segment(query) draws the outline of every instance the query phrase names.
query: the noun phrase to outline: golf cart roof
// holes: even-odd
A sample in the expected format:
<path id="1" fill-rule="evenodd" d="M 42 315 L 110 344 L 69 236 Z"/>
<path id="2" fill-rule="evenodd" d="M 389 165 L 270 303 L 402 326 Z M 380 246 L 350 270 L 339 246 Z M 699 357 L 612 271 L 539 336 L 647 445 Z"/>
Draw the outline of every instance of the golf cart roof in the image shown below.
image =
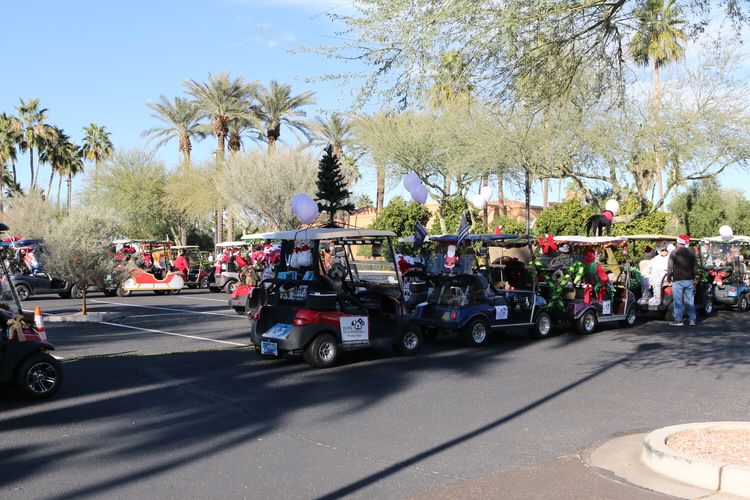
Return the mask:
<path id="1" fill-rule="evenodd" d="M 222 247 L 220 248 L 228 247 L 247 246 L 249 242 L 245 241 L 229 241 L 225 242 L 222 242 L 215 245 L 217 247 Z"/>
<path id="2" fill-rule="evenodd" d="M 699 241 L 706 242 L 731 243 L 735 244 L 746 245 L 750 245 L 750 237 L 748 236 L 735 235 L 729 239 L 724 239 L 723 237 L 719 236 L 703 238 Z"/>
<path id="3" fill-rule="evenodd" d="M 474 234 L 466 237 L 465 242 L 472 243 L 480 242 L 490 246 L 504 246 L 520 244 L 524 246 L 536 238 L 530 236 L 503 234 L 498 235 L 494 234 Z M 431 241 L 440 243 L 441 242 L 457 242 L 459 236 L 455 235 L 442 235 L 429 238 Z"/>
<path id="4" fill-rule="evenodd" d="M 184 246 L 171 246 L 172 251 L 173 250 L 200 250 L 199 246 L 195 245 L 188 245 Z"/>
<path id="5" fill-rule="evenodd" d="M 296 230 L 282 231 L 271 233 L 261 233 L 265 235 L 264 239 L 285 240 L 318 240 L 341 239 L 377 238 L 394 237 L 398 236 L 394 232 L 388 231 L 369 229 L 337 228 L 309 228 Z"/>
<path id="6" fill-rule="evenodd" d="M 636 235 L 628 235 L 623 237 L 633 241 L 662 241 L 667 240 L 672 241 L 676 241 L 677 236 L 667 235 L 640 234 Z"/>
<path id="7" fill-rule="evenodd" d="M 273 232 L 266 232 L 262 233 L 256 233 L 243 235 L 241 238 L 243 240 L 265 240 L 270 239 L 268 235 L 276 234 Z"/>
<path id="8" fill-rule="evenodd" d="M 626 237 L 594 236 L 595 237 L 571 235 L 572 236 L 554 236 L 554 241 L 557 243 L 561 243 L 576 246 L 619 246 L 624 245 L 627 241 Z"/>

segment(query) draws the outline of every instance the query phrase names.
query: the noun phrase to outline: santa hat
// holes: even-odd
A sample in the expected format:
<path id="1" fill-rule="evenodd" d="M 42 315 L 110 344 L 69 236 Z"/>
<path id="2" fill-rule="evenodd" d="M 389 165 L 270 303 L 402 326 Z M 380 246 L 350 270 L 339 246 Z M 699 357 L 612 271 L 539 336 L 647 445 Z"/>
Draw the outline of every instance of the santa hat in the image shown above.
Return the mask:
<path id="1" fill-rule="evenodd" d="M 686 235 L 679 235 L 676 240 L 678 244 L 687 245 L 689 245 L 690 238 Z"/>

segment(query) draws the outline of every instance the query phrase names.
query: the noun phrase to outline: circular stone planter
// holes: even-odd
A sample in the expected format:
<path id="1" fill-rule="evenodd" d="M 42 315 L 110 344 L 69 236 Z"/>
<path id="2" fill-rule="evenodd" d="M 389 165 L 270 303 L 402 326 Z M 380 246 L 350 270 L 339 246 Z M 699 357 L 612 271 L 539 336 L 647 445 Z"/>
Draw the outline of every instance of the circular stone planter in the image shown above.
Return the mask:
<path id="1" fill-rule="evenodd" d="M 734 495 L 745 498 L 750 498 L 750 467 L 734 465 L 689 455 L 669 447 L 666 443 L 669 438 L 674 435 L 703 429 L 740 430 L 750 430 L 750 422 L 706 422 L 671 426 L 658 429 L 648 434 L 643 441 L 641 457 L 642 462 L 656 472 L 663 475 L 687 484 L 710 490 Z"/>

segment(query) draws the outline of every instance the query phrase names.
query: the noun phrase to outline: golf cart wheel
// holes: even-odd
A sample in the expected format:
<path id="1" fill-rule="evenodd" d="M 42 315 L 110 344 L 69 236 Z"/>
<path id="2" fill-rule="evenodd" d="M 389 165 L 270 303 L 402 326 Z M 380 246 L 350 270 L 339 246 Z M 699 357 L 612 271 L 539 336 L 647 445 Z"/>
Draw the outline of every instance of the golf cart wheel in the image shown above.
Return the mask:
<path id="1" fill-rule="evenodd" d="M 304 352 L 304 358 L 309 365 L 316 368 L 326 368 L 334 365 L 338 357 L 339 348 L 336 340 L 334 336 L 327 333 L 323 333 L 315 338 L 307 347 Z"/>
<path id="2" fill-rule="evenodd" d="M 72 298 L 77 299 L 82 299 L 84 294 L 84 291 L 79 286 L 75 285 L 73 285 L 70 290 L 70 294 Z"/>
<path id="3" fill-rule="evenodd" d="M 62 383 L 63 377 L 62 368 L 60 362 L 50 355 L 42 352 L 39 352 L 32 355 L 22 362 L 18 370 L 16 376 L 16 381 L 17 387 L 22 393 L 25 396 L 32 399 L 45 399 L 50 397 L 56 393 Z"/>
<path id="4" fill-rule="evenodd" d="M 16 290 L 18 294 L 20 300 L 23 301 L 27 300 L 31 295 L 31 291 L 29 287 L 27 285 L 21 284 L 17 284 L 16 286 Z"/>
<path id="5" fill-rule="evenodd" d="M 533 338 L 545 338 L 550 336 L 552 329 L 552 320 L 550 315 L 545 311 L 541 311 L 537 316 L 533 326 L 529 331 Z"/>
<path id="6" fill-rule="evenodd" d="M 741 312 L 745 312 L 747 311 L 749 307 L 747 294 L 743 293 L 738 299 L 737 306 L 737 311 Z"/>
<path id="7" fill-rule="evenodd" d="M 577 320 L 576 327 L 579 334 L 586 335 L 593 333 L 596 329 L 597 324 L 597 320 L 596 313 L 592 310 L 588 310 Z"/>
<path id="8" fill-rule="evenodd" d="M 637 313 L 635 305 L 632 305 L 628 307 L 625 317 L 625 319 L 620 322 L 622 326 L 627 328 L 631 327 L 635 324 L 637 317 Z"/>
<path id="9" fill-rule="evenodd" d="M 712 299 L 708 297 L 707 297 L 705 301 L 705 304 L 700 308 L 698 312 L 703 316 L 710 316 L 714 309 L 714 305 Z"/>
<path id="10" fill-rule="evenodd" d="M 463 329 L 461 335 L 461 339 L 464 344 L 470 347 L 477 347 L 486 343 L 489 337 L 490 330 L 486 322 L 480 318 L 473 318 Z"/>
<path id="11" fill-rule="evenodd" d="M 225 288 L 226 292 L 231 294 L 236 290 L 238 286 L 238 282 L 236 281 L 229 281 L 225 286 Z"/>
<path id="12" fill-rule="evenodd" d="M 204 277 L 200 280 L 199 285 L 200 289 L 204 289 L 208 288 L 209 284 L 209 282 L 208 277 Z"/>
<path id="13" fill-rule="evenodd" d="M 421 348 L 423 344 L 423 334 L 421 328 L 415 325 L 408 325 L 403 331 L 398 342 L 393 345 L 395 351 L 399 354 L 405 356 L 416 354 Z"/>
<path id="14" fill-rule="evenodd" d="M 133 291 L 125 289 L 122 287 L 118 287 L 117 292 L 116 292 L 119 297 L 127 297 L 131 295 Z"/>

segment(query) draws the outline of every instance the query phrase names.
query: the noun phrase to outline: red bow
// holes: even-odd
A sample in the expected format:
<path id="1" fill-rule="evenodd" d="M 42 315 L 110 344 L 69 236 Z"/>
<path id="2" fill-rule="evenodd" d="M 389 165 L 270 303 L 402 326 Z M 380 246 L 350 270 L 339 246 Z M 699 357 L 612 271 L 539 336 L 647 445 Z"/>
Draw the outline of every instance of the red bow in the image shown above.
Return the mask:
<path id="1" fill-rule="evenodd" d="M 557 251 L 559 246 L 555 243 L 553 235 L 548 234 L 545 238 L 540 238 L 540 245 L 542 249 L 543 253 L 548 254 L 552 250 Z"/>

